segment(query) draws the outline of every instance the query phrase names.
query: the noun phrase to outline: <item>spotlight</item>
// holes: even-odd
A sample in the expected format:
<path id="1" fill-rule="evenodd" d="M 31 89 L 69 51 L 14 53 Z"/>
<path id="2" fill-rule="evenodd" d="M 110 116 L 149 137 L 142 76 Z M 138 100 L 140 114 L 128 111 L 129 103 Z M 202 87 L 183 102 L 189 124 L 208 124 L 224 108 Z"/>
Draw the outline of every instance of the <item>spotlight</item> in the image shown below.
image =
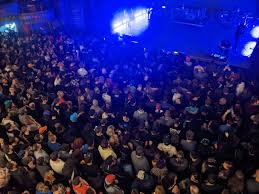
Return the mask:
<path id="1" fill-rule="evenodd" d="M 248 42 L 245 46 L 245 47 L 242 51 L 242 55 L 248 57 L 250 57 L 253 52 L 254 49 L 256 45 L 256 41 L 252 41 Z"/>
<path id="2" fill-rule="evenodd" d="M 258 37 L 259 39 L 259 26 L 254 27 L 251 31 L 252 32 L 250 32 L 252 37 L 257 39 Z"/>
<path id="3" fill-rule="evenodd" d="M 167 7 L 163 5 L 162 8 L 165 9 Z"/>

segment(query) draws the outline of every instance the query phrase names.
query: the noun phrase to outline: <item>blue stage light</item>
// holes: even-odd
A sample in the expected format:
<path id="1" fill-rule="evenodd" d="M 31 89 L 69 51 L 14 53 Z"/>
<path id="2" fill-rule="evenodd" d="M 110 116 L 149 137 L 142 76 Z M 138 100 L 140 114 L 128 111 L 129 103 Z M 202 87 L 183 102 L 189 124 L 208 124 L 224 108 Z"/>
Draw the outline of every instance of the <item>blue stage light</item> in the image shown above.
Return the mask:
<path id="1" fill-rule="evenodd" d="M 116 14 L 115 15 L 112 21 L 112 26 L 111 24 L 112 29 L 112 33 L 123 35 L 137 36 L 139 35 L 147 29 L 149 24 L 149 13 L 148 15 L 149 9 L 145 8 L 134 8 L 132 9 L 127 9 L 121 11 Z"/>
<path id="2" fill-rule="evenodd" d="M 251 31 L 251 35 L 252 37 L 257 39 L 258 37 L 259 39 L 259 26 L 254 27 Z"/>
<path id="3" fill-rule="evenodd" d="M 2 26 L 0 26 L 0 32 L 7 32 L 11 30 L 12 31 L 13 31 L 17 32 L 17 28 L 16 23 L 10 23 L 6 24 Z"/>

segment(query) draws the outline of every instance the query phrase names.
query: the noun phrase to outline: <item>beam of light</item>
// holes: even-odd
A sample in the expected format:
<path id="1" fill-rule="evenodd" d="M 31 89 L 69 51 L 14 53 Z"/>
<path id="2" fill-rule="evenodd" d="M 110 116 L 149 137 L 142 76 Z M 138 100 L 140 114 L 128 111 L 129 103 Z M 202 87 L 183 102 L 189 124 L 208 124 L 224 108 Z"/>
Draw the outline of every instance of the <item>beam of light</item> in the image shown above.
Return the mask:
<path id="1" fill-rule="evenodd" d="M 121 26 L 122 25 L 124 24 L 120 22 L 116 23 L 113 24 L 113 29 L 115 29 Z"/>
<path id="2" fill-rule="evenodd" d="M 256 45 L 256 42 L 255 41 L 251 41 L 247 43 L 242 51 L 242 55 L 248 57 L 250 57 L 253 52 L 254 49 Z"/>
<path id="3" fill-rule="evenodd" d="M 142 15 L 143 13 L 139 11 L 135 13 L 134 16 L 136 18 Z"/>

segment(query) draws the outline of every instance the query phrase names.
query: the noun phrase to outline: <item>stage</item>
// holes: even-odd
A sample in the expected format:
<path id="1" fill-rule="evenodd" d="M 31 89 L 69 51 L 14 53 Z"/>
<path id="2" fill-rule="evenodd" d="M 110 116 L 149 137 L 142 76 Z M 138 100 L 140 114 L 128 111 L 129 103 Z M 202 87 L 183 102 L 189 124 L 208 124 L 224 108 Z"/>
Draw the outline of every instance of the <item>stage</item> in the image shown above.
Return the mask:
<path id="1" fill-rule="evenodd" d="M 149 47 L 158 48 L 185 53 L 193 58 L 209 62 L 213 61 L 218 64 L 228 64 L 233 66 L 237 66 L 243 68 L 248 68 L 249 64 L 249 58 L 242 56 L 242 51 L 244 48 L 246 43 L 251 40 L 250 32 L 252 28 L 250 26 L 246 28 L 244 34 L 240 38 L 237 48 L 237 51 L 234 51 L 234 49 L 230 49 L 229 54 L 229 59 L 225 62 L 211 57 L 211 54 L 220 52 L 219 45 L 222 40 L 227 40 L 231 42 L 232 48 L 234 47 L 235 38 L 235 34 L 237 26 L 233 24 L 223 24 L 218 21 L 213 17 L 209 19 L 207 24 L 203 25 L 193 25 L 183 22 L 165 21 L 158 24 L 151 22 L 148 30 L 142 35 L 140 39 L 144 40 L 144 44 Z"/>
<path id="2" fill-rule="evenodd" d="M 233 53 L 230 55 L 228 60 L 224 61 L 213 57 L 208 53 L 209 54 L 199 53 L 201 54 L 197 53 L 196 54 L 189 56 L 193 59 L 204 62 L 208 63 L 212 62 L 216 64 L 217 65 L 229 65 L 235 67 L 243 68 L 245 69 L 249 68 L 250 63 L 250 59 L 246 57 L 238 55 L 233 54 Z"/>

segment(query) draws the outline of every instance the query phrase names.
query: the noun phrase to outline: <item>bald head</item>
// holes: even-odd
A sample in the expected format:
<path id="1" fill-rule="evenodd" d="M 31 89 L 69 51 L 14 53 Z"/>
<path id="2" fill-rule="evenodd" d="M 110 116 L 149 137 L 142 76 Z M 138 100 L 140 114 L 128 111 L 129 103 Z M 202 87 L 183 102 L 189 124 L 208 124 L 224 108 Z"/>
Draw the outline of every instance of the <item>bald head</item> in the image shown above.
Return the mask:
<path id="1" fill-rule="evenodd" d="M 193 194 L 199 194 L 199 188 L 195 185 L 191 185 L 190 188 L 190 193 Z"/>

